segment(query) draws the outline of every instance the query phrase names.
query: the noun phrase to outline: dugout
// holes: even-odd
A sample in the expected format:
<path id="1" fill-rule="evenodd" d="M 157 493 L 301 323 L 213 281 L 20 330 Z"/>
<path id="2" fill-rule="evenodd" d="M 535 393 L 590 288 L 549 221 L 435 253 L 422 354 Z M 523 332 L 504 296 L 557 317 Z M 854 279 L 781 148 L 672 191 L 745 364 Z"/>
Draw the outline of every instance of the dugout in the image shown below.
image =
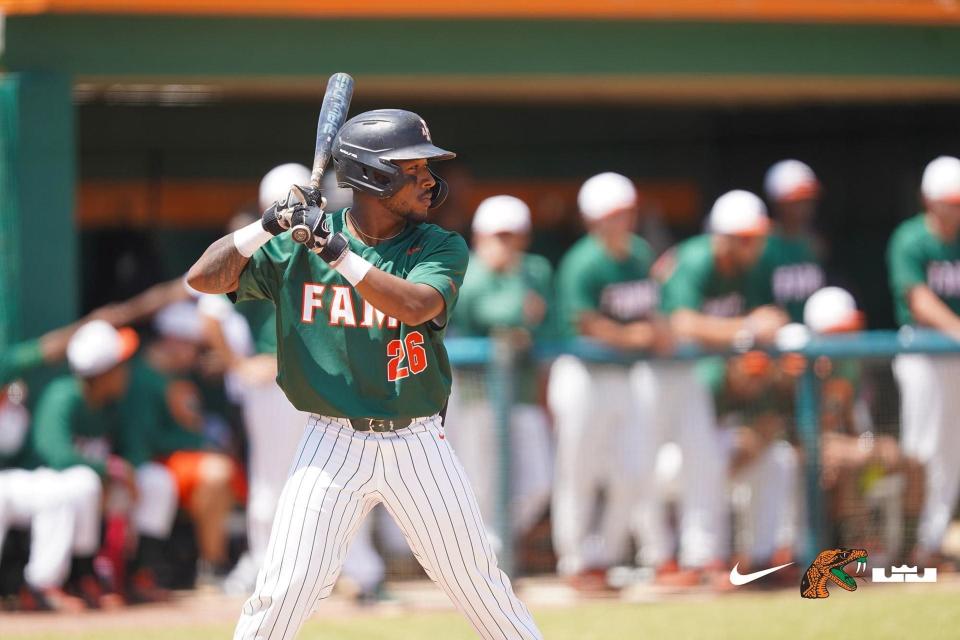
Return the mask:
<path id="1" fill-rule="evenodd" d="M 768 164 L 791 155 L 811 163 L 826 186 L 819 224 L 830 248 L 829 273 L 861 296 L 874 328 L 892 325 L 882 255 L 891 228 L 917 207 L 917 187 L 924 164 L 938 153 L 960 154 L 960 10 L 947 2 L 776 1 L 709 8 L 694 0 L 574 3 L 533 0 L 517 7 L 503 0 L 461 6 L 430 0 L 405 8 L 389 1 L 312 3 L 145 0 L 134 5 L 113 0 L 6 0 L 0 90 L 0 242 L 0 344 L 71 321 L 80 312 L 182 272 L 236 210 L 254 201 L 259 175 L 278 162 L 310 160 L 319 101 L 328 74 L 348 70 L 358 81 L 352 112 L 388 105 L 412 108 L 426 117 L 438 142 L 461 153 L 458 162 L 442 169 L 456 191 L 440 215 L 462 229 L 477 200 L 505 189 L 530 199 L 538 228 L 536 249 L 554 257 L 580 233 L 573 202 L 578 181 L 596 171 L 614 169 L 636 178 L 675 240 L 696 231 L 713 198 L 731 187 L 759 190 Z"/>

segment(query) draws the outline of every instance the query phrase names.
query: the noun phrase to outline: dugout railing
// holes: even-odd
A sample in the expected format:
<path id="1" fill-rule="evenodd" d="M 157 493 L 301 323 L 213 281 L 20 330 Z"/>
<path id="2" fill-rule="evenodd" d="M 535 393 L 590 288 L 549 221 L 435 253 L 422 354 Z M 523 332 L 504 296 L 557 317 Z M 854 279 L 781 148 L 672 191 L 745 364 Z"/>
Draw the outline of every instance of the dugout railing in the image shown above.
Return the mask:
<path id="1" fill-rule="evenodd" d="M 808 562 L 829 543 L 837 539 L 837 523 L 830 520 L 833 504 L 827 505 L 823 489 L 821 403 L 822 379 L 818 376 L 816 363 L 826 358 L 834 362 L 855 363 L 860 374 L 861 397 L 857 398 L 870 424 L 868 434 L 899 438 L 900 417 L 898 388 L 891 371 L 891 362 L 897 355 L 910 353 L 927 354 L 937 357 L 960 354 L 960 344 L 936 332 L 905 328 L 900 331 L 873 331 L 833 336 L 811 337 L 801 348 L 779 351 L 773 348 L 764 352 L 773 358 L 789 354 L 799 354 L 807 364 L 798 375 L 792 389 L 793 400 L 790 419 L 793 438 L 800 452 L 801 490 L 799 562 Z M 446 343 L 454 373 L 455 386 L 470 387 L 466 392 L 483 396 L 488 403 L 496 426 L 497 457 L 490 471 L 496 474 L 496 503 L 494 528 L 500 543 L 499 555 L 504 570 L 516 574 L 518 553 L 510 520 L 511 471 L 510 460 L 510 414 L 516 388 L 518 362 L 523 354 L 546 368 L 560 354 L 573 354 L 588 362 L 630 364 L 644 359 L 663 360 L 646 354 L 624 354 L 585 340 L 539 343 L 519 351 L 510 335 L 490 338 L 448 338 Z M 914 522 L 900 516 L 876 522 L 878 515 L 865 506 L 852 524 L 847 522 L 845 537 L 870 540 L 900 526 L 896 536 L 901 545 L 906 536 L 903 527 Z M 736 358 L 743 353 L 708 353 L 684 344 L 668 360 L 698 361 L 708 357 Z M 881 511 L 897 501 L 890 492 L 872 491 L 870 500 L 879 500 Z M 956 392 L 960 395 L 960 371 L 958 367 Z"/>

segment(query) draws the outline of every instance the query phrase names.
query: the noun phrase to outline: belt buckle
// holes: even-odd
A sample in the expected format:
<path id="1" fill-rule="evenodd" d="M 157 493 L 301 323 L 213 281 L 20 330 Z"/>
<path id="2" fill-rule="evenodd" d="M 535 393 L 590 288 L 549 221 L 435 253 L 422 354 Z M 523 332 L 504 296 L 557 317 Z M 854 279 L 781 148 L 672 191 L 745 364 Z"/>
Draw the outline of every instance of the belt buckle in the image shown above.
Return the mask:
<path id="1" fill-rule="evenodd" d="M 391 420 L 371 420 L 371 429 L 376 432 L 390 432 L 394 430 L 394 422 Z"/>

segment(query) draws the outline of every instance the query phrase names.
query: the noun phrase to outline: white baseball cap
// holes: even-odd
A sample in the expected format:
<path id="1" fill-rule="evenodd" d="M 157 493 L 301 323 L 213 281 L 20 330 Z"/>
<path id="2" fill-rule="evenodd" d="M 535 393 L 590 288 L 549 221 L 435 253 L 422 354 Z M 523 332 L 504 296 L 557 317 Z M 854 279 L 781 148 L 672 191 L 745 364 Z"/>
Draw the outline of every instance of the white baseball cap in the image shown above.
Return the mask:
<path id="1" fill-rule="evenodd" d="M 935 202 L 941 201 L 960 205 L 960 159 L 949 156 L 940 156 L 929 163 L 924 171 L 922 179 L 921 190 L 924 199 Z"/>
<path id="2" fill-rule="evenodd" d="M 600 220 L 615 212 L 636 207 L 638 198 L 637 191 L 632 181 L 624 176 L 613 172 L 606 172 L 594 176 L 585 181 L 579 190 L 577 202 L 580 210 L 586 220 L 591 221 Z"/>
<path id="3" fill-rule="evenodd" d="M 292 185 L 304 186 L 310 183 L 311 171 L 303 165 L 296 163 L 287 163 L 275 167 L 266 173 L 260 183 L 259 190 L 259 204 L 261 209 L 265 210 L 275 202 L 286 198 Z"/>
<path id="4" fill-rule="evenodd" d="M 80 327 L 69 340 L 67 348 L 67 361 L 72 372 L 84 378 L 96 376 L 106 372 L 131 357 L 137 350 L 139 343 L 138 335 L 133 329 L 125 328 L 117 329 L 104 320 L 94 320 Z"/>
<path id="5" fill-rule="evenodd" d="M 856 303 L 852 295 L 844 289 L 837 287 L 824 287 L 815 292 L 806 302 L 804 308 L 804 322 L 809 329 L 816 333 L 833 333 L 858 330 L 862 328 L 864 323 L 862 314 L 857 308 Z"/>
<path id="6" fill-rule="evenodd" d="M 809 199 L 818 196 L 820 189 L 820 184 L 814 172 L 807 164 L 795 159 L 787 159 L 776 163 L 767 171 L 764 182 L 766 194 L 771 201 L 789 202 Z"/>
<path id="7" fill-rule="evenodd" d="M 200 342 L 202 338 L 202 319 L 195 303 L 191 301 L 180 301 L 168 305 L 159 311 L 154 318 L 154 327 L 161 336 L 177 338 L 188 342 Z"/>
<path id="8" fill-rule="evenodd" d="M 742 236 L 754 236 L 767 235 L 770 225 L 765 206 L 762 200 L 751 192 L 743 190 L 732 190 L 719 197 L 714 204 L 709 215 L 708 224 L 708 231 L 712 234 Z"/>
<path id="9" fill-rule="evenodd" d="M 483 200 L 478 207 L 474 215 L 472 223 L 472 231 L 476 234 L 490 235 L 500 233 L 524 233 L 529 232 L 531 225 L 531 216 L 529 207 L 520 199 L 509 195 L 497 195 Z"/>

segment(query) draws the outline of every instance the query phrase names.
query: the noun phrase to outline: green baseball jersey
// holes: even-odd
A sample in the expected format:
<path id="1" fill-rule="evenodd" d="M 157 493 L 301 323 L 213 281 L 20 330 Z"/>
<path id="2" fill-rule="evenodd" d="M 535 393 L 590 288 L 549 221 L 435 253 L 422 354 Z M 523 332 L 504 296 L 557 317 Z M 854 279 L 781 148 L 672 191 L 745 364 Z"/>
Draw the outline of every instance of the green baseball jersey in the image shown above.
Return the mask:
<path id="1" fill-rule="evenodd" d="M 537 295 L 547 304 L 547 314 L 551 306 L 552 292 L 552 266 L 543 256 L 524 254 L 519 264 L 513 270 L 502 272 L 494 271 L 475 255 L 471 256 L 468 271 L 463 283 L 458 303 L 452 319 L 452 327 L 461 336 L 485 337 L 497 328 L 527 328 L 534 337 L 544 337 L 548 327 L 547 315 L 535 325 L 530 325 L 524 317 L 524 306 L 530 293 Z M 519 364 L 514 398 L 516 402 L 532 403 L 537 401 L 537 373 L 536 364 L 525 357 Z"/>
<path id="2" fill-rule="evenodd" d="M 29 371 L 43 364 L 43 357 L 39 339 L 33 339 L 13 345 L 0 351 L 0 386 L 5 385 Z"/>
<path id="3" fill-rule="evenodd" d="M 596 237 L 589 235 L 576 242 L 562 259 L 558 269 L 557 284 L 557 302 L 560 308 L 558 315 L 561 334 L 577 335 L 579 317 L 585 312 L 596 312 L 623 323 L 649 319 L 656 310 L 658 302 L 658 286 L 650 275 L 653 253 L 647 242 L 637 236 L 631 235 L 629 253 L 625 259 L 619 260 L 611 255 Z"/>
<path id="4" fill-rule="evenodd" d="M 277 351 L 277 333 L 276 312 L 272 303 L 264 300 L 250 300 L 236 304 L 236 309 L 247 320 L 254 343 L 255 354 L 262 354 L 269 353 L 274 355 Z"/>
<path id="5" fill-rule="evenodd" d="M 915 320 L 909 307 L 907 296 L 912 287 L 922 284 L 928 286 L 955 314 L 960 314 L 960 237 L 952 242 L 943 241 L 929 229 L 925 215 L 921 214 L 902 222 L 892 235 L 887 252 L 887 262 L 897 321 L 902 325 L 914 324 Z"/>
<path id="6" fill-rule="evenodd" d="M 81 383 L 72 376 L 63 376 L 51 382 L 41 396 L 36 407 L 31 435 L 33 448 L 42 464 L 58 470 L 77 465 L 88 465 L 103 476 L 106 472 L 106 462 L 109 455 L 114 454 L 119 455 L 135 466 L 149 460 L 147 444 L 142 431 L 122 428 L 120 403 L 113 403 L 100 408 L 89 407 L 82 393 Z"/>
<path id="7" fill-rule="evenodd" d="M 775 303 L 787 311 L 792 321 L 803 322 L 803 308 L 806 301 L 810 296 L 824 285 L 824 273 L 809 239 L 788 237 L 776 233 L 769 236 L 759 267 L 755 271 L 771 288 L 771 295 Z"/>
<path id="8" fill-rule="evenodd" d="M 755 274 L 760 264 L 745 272 L 729 278 L 718 271 L 710 235 L 700 235 L 684 241 L 660 259 L 664 261 L 665 282 L 661 294 L 661 308 L 664 313 L 669 314 L 681 309 L 688 309 L 719 317 L 739 317 L 759 306 L 772 303 L 770 288 L 764 280 Z"/>
<path id="9" fill-rule="evenodd" d="M 120 427 L 124 432 L 131 431 L 129 438 L 145 437 L 150 457 L 165 456 L 175 451 L 203 449 L 205 443 L 201 434 L 188 428 L 185 423 L 194 418 L 193 428 L 199 428 L 202 418 L 200 411 L 200 395 L 195 385 L 187 380 L 176 380 L 156 370 L 140 357 L 131 362 L 131 372 L 128 388 L 120 404 Z"/>
<path id="10" fill-rule="evenodd" d="M 467 336 L 487 336 L 493 329 L 505 327 L 514 328 L 528 328 L 535 336 L 545 330 L 545 323 L 541 322 L 534 326 L 529 326 L 524 318 L 523 310 L 527 295 L 531 292 L 539 296 L 549 305 L 552 295 L 552 267 L 546 259 L 538 255 L 524 254 L 516 268 L 506 272 L 498 272 L 488 268 L 477 256 L 471 256 L 468 271 L 464 280 L 457 307 L 452 318 L 453 325 L 459 334 Z"/>
<path id="11" fill-rule="evenodd" d="M 273 239 L 258 250 L 243 270 L 235 299 L 270 299 L 276 307 L 278 344 L 278 382 L 296 409 L 323 415 L 352 418 L 408 418 L 432 415 L 443 409 L 450 391 L 451 370 L 443 342 L 444 328 L 432 322 L 410 327 L 384 314 L 362 299 L 350 284 L 319 257 L 284 234 Z M 447 319 L 454 310 L 470 254 L 461 236 L 432 224 L 409 225 L 395 237 L 370 248 L 351 235 L 345 224 L 345 209 L 329 215 L 333 232 L 343 231 L 349 240 L 350 249 L 382 270 L 412 282 L 425 284 L 439 291 L 445 302 Z"/>

